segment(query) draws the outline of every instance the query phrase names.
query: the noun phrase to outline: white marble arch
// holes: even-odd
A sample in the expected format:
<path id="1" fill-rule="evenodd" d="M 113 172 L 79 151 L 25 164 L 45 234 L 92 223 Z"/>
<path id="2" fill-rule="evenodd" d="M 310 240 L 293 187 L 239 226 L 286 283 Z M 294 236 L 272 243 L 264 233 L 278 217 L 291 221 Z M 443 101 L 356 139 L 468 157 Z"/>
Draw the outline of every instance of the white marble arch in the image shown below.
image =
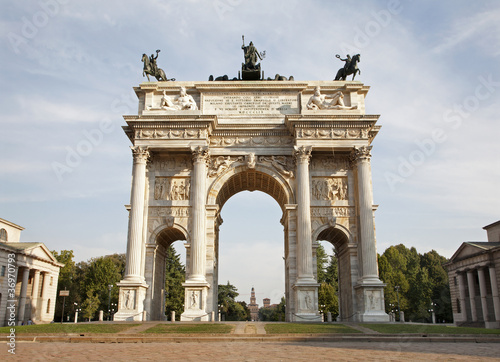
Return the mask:
<path id="1" fill-rule="evenodd" d="M 295 225 L 290 230 L 288 219 L 296 217 L 290 214 L 295 212 L 295 196 L 292 190 L 292 180 L 288 180 L 279 173 L 273 167 L 263 164 L 258 164 L 252 169 L 241 163 L 227 169 L 212 182 L 207 191 L 207 281 L 213 286 L 211 296 L 207 301 L 209 309 L 217 310 L 218 263 L 218 253 L 219 227 L 222 221 L 219 216 L 222 208 L 227 200 L 238 192 L 247 191 L 262 191 L 275 199 L 283 211 L 281 222 L 284 226 L 285 262 L 286 267 L 285 276 L 285 293 L 287 297 L 287 309 L 290 305 L 290 316 L 294 300 L 294 293 L 292 293 L 292 285 L 295 280 L 296 269 L 295 260 L 296 246 Z"/>
<path id="2" fill-rule="evenodd" d="M 165 288 L 166 249 L 175 242 L 181 240 L 185 241 L 186 250 L 189 250 L 189 243 L 190 237 L 188 232 L 184 226 L 174 222 L 170 224 L 164 224 L 159 226 L 151 232 L 145 247 L 145 279 L 149 287 L 146 293 L 145 306 L 145 310 L 147 314 L 147 319 L 152 320 L 160 320 L 164 319 L 165 299 L 164 287 Z M 186 276 L 188 273 L 188 265 L 186 265 Z M 189 252 L 188 256 L 187 260 L 189 260 Z"/>
<path id="3" fill-rule="evenodd" d="M 335 248 L 338 260 L 339 290 L 339 317 L 340 321 L 355 321 L 356 297 L 354 289 L 358 278 L 357 245 L 354 243 L 352 234 L 346 226 L 336 223 L 333 227 L 329 222 L 318 227 L 313 231 L 312 240 L 316 242 L 320 241 L 329 241 Z M 352 291 L 350 293 L 344 291 Z"/>

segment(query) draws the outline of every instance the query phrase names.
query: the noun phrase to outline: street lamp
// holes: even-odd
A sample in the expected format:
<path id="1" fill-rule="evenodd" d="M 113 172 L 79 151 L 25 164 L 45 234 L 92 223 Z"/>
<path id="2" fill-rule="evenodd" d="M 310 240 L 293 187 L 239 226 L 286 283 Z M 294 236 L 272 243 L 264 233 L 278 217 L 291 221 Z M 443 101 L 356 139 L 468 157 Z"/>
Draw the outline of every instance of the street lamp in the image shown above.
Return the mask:
<path id="1" fill-rule="evenodd" d="M 431 315 L 433 325 L 434 324 L 436 323 L 435 315 L 435 311 L 434 309 L 437 305 L 436 303 L 432 302 L 431 301 L 430 309 L 428 310 Z"/>
<path id="2" fill-rule="evenodd" d="M 110 306 L 111 292 L 113 285 L 111 284 L 108 285 L 109 290 L 108 305 L 108 321 L 110 321 L 110 316 L 111 310 Z"/>
<path id="3" fill-rule="evenodd" d="M 400 303 L 399 300 L 399 292 L 400 286 L 395 286 L 395 288 L 397 295 L 397 309 L 399 316 L 400 322 L 401 320 Z"/>

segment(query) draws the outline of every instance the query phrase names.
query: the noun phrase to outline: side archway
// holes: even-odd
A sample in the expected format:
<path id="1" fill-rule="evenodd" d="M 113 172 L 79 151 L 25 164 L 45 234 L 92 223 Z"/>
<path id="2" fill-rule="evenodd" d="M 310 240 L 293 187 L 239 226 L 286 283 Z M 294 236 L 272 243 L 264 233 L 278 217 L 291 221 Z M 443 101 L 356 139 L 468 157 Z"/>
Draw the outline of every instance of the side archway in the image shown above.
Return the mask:
<path id="1" fill-rule="evenodd" d="M 313 241 L 326 241 L 332 244 L 335 249 L 335 253 L 337 258 L 338 272 L 338 279 L 339 316 L 341 321 L 351 321 L 355 320 L 355 314 L 356 308 L 355 304 L 356 298 L 354 287 L 357 281 L 358 276 L 357 265 L 357 249 L 356 245 L 352 243 L 352 236 L 346 227 L 338 224 L 334 226 L 327 224 L 320 227 L 313 233 Z"/>

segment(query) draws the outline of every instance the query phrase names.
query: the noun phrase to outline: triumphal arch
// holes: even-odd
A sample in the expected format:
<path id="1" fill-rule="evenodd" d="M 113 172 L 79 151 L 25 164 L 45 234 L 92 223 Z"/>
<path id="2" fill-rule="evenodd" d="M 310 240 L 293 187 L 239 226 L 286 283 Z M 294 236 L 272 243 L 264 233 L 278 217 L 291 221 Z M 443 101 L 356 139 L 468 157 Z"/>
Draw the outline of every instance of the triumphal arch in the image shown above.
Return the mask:
<path id="1" fill-rule="evenodd" d="M 217 293 L 219 262 L 219 227 L 222 222 L 220 215 L 226 201 L 238 192 L 259 190 L 272 196 L 283 210 L 281 221 L 284 228 L 286 321 L 320 321 L 315 250 L 319 240 L 330 241 L 336 249 L 339 261 L 339 283 L 340 319 L 344 321 L 389 321 L 384 306 L 383 284 L 378 276 L 370 161 L 371 143 L 381 127 L 376 124 L 379 116 L 365 114 L 365 100 L 369 87 L 357 81 L 256 81 L 234 80 L 225 81 L 178 82 L 174 81 L 146 82 L 135 88 L 139 103 L 137 115 L 126 115 L 124 131 L 132 143 L 133 173 L 129 222 L 126 271 L 120 286 L 119 309 L 114 320 L 159 320 L 164 319 L 165 251 L 174 241 L 183 240 L 186 248 L 185 304 L 181 320 L 209 321 L 217 317 Z"/>

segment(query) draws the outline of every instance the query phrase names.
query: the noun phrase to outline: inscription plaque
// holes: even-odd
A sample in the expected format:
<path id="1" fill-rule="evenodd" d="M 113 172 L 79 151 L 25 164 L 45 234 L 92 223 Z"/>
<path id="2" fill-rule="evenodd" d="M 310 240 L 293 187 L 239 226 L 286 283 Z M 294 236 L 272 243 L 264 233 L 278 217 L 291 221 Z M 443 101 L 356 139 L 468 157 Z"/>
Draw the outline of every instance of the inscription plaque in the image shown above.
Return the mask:
<path id="1" fill-rule="evenodd" d="M 239 115 L 265 115 L 294 114 L 299 113 L 299 109 L 298 94 L 283 95 L 283 93 L 271 92 L 239 92 L 237 93 L 226 92 L 222 93 L 207 93 L 203 94 L 203 113 L 209 113 L 213 112 L 218 114 Z"/>

